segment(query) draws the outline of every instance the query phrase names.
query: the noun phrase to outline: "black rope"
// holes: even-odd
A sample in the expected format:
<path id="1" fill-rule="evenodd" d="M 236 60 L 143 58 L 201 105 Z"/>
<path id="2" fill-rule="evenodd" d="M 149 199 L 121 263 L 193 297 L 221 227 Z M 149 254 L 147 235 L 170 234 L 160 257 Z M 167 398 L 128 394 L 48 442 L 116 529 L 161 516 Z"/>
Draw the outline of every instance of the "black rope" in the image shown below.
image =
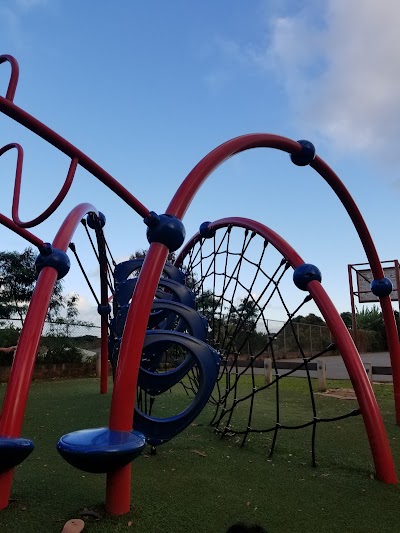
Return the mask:
<path id="1" fill-rule="evenodd" d="M 114 259 L 108 244 L 107 240 L 105 238 L 105 244 L 106 248 L 111 260 L 113 267 L 117 266 L 117 264 Z"/>
<path id="2" fill-rule="evenodd" d="M 281 288 L 287 273 L 292 271 L 286 259 L 281 256 L 274 268 L 267 252 L 271 248 L 265 240 L 260 244 L 257 233 L 231 225 L 216 232 L 211 239 L 198 239 L 183 259 L 184 270 L 188 274 L 200 304 L 201 311 L 206 314 L 206 297 L 212 307 L 209 323 L 210 334 L 209 343 L 220 351 L 222 358 L 221 369 L 211 401 L 215 408 L 211 423 L 221 438 L 240 434 L 242 447 L 251 433 L 272 433 L 271 457 L 276 448 L 279 430 L 312 428 L 311 441 L 311 462 L 316 466 L 316 436 L 318 424 L 322 422 L 332 422 L 358 415 L 359 409 L 333 417 L 321 417 L 318 413 L 309 363 L 333 349 L 331 345 L 307 356 L 301 337 L 300 325 L 294 319 L 312 298 L 308 295 L 291 311 L 288 306 Z M 282 421 L 280 390 L 280 381 L 303 369 L 306 373 L 311 419 L 301 424 L 287 424 Z M 253 426 L 256 395 L 268 389 L 275 390 L 275 421 L 270 427 L 260 428 Z M 288 334 L 301 360 L 295 368 L 280 374 L 278 368 L 276 342 Z M 255 365 L 266 353 L 270 354 L 275 376 L 269 383 L 257 388 Z M 267 317 L 268 309 L 278 300 L 287 317 L 282 326 L 272 332 Z M 236 428 L 238 407 L 246 402 L 249 406 L 244 429 Z M 241 392 L 240 380 L 246 373 L 252 386 L 250 392 Z M 239 355 L 244 349 L 249 356 L 249 360 L 239 367 Z M 266 337 L 256 345 L 254 340 L 261 329 Z M 254 249 L 256 245 L 260 247 L 256 256 Z M 239 304 L 234 303 L 244 293 Z M 249 270 L 253 274 L 249 280 Z M 242 409 L 239 416 L 243 420 Z"/>
<path id="3" fill-rule="evenodd" d="M 92 285 L 81 262 L 77 252 L 75 244 L 71 242 L 69 245 L 69 247 L 73 253 L 75 257 L 79 267 L 93 296 L 98 306 L 100 302 Z"/>

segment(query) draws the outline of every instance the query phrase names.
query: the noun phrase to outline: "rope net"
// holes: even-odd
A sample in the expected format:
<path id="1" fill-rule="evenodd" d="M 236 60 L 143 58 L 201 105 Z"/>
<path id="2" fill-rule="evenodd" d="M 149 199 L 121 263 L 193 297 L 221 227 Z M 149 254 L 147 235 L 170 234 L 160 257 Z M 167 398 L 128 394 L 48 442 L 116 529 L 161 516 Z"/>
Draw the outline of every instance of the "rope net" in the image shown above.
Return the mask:
<path id="1" fill-rule="evenodd" d="M 222 354 L 222 365 L 211 401 L 215 408 L 211 424 L 222 437 L 238 436 L 243 446 L 252 433 L 271 433 L 270 456 L 275 451 L 278 434 L 283 430 L 291 430 L 311 427 L 311 450 L 312 464 L 316 465 L 315 440 L 317 427 L 320 423 L 335 421 L 359 414 L 358 408 L 336 416 L 323 416 L 317 406 L 309 363 L 336 348 L 329 335 L 321 340 L 321 347 L 307 345 L 304 333 L 299 327 L 298 317 L 316 309 L 310 295 L 306 296 L 295 287 L 292 280 L 293 270 L 289 263 L 273 245 L 257 232 L 232 225 L 228 225 L 217 230 L 211 238 L 206 239 L 199 237 L 190 242 L 178 258 L 179 265 L 186 274 L 186 283 L 195 292 L 197 309 L 208 319 L 208 343 Z M 299 369 L 305 372 L 309 401 L 309 414 L 299 412 L 298 419 L 285 416 L 285 380 Z M 300 359 L 298 366 L 290 371 L 278 369 L 277 364 L 283 343 L 290 344 L 290 356 Z M 271 358 L 275 376 L 270 383 L 261 384 L 265 357 Z M 276 327 L 277 322 L 270 320 L 271 315 L 282 318 L 281 327 Z"/>

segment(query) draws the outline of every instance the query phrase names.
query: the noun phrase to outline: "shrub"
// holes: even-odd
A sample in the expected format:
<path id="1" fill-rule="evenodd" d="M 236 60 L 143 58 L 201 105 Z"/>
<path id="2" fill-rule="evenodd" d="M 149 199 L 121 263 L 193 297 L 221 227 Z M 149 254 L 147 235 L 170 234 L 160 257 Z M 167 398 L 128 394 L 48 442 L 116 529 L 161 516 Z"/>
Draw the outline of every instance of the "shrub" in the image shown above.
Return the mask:
<path id="1" fill-rule="evenodd" d="M 17 328 L 12 325 L 4 328 L 0 329 L 0 347 L 7 347 L 17 345 L 20 333 L 20 329 Z M 13 359 L 13 353 L 1 353 L 0 362 L 0 366 L 11 366 Z"/>
<path id="2" fill-rule="evenodd" d="M 38 363 L 50 364 L 65 363 L 82 363 L 83 352 L 77 347 L 74 344 L 69 338 L 62 336 L 47 336 L 42 339 L 42 353 L 39 352 L 37 359 Z"/>

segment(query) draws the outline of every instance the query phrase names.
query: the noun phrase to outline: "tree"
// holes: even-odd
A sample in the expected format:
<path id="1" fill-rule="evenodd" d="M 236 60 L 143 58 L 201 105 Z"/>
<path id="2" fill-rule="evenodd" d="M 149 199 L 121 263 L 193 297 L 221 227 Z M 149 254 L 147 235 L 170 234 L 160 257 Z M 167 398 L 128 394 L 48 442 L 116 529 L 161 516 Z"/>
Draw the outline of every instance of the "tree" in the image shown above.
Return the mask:
<path id="1" fill-rule="evenodd" d="M 234 322 L 238 323 L 243 328 L 248 329 L 252 328 L 259 314 L 259 310 L 257 306 L 256 302 L 248 297 L 242 299 L 237 307 L 232 306 L 230 314 Z"/>
<path id="2" fill-rule="evenodd" d="M 346 312 L 339 313 L 343 321 L 347 328 L 352 328 L 352 313 L 348 311 Z"/>
<path id="3" fill-rule="evenodd" d="M 145 258 L 147 254 L 148 250 L 142 249 L 138 250 L 137 250 L 130 255 L 129 259 L 132 260 L 132 259 Z M 176 256 L 174 252 L 169 252 L 167 258 L 167 262 L 174 263 Z"/>
<path id="4" fill-rule="evenodd" d="M 298 323 L 302 323 L 312 325 L 326 325 L 326 324 L 322 318 L 318 316 L 313 313 L 309 313 L 307 316 L 303 317 L 302 315 L 298 315 L 298 316 L 292 319 L 292 322 Z"/>
<path id="5" fill-rule="evenodd" d="M 35 265 L 36 255 L 33 249 L 29 247 L 25 249 L 22 253 L 15 251 L 8 251 L 0 252 L 0 318 L 7 319 L 18 317 L 23 325 L 30 301 L 32 297 L 36 281 L 36 274 Z M 63 305 L 62 289 L 62 285 L 61 281 L 57 281 L 55 285 L 48 312 L 48 317 L 57 316 Z"/>
<path id="6" fill-rule="evenodd" d="M 30 247 L 21 252 L 0 252 L 0 318 L 7 319 L 18 318 L 23 325 L 36 283 L 36 274 L 35 263 L 37 254 Z M 51 319 L 58 316 L 65 303 L 62 293 L 62 281 L 57 281 L 54 287 L 53 293 L 51 298 L 47 317 Z"/>
<path id="7" fill-rule="evenodd" d="M 377 305 L 373 305 L 370 307 L 362 306 L 361 310 L 357 309 L 355 314 L 357 330 L 358 331 L 357 340 L 360 349 L 367 351 L 381 351 L 387 349 L 387 342 L 383 316 L 380 309 Z M 352 314 L 349 312 L 344 312 L 340 314 L 347 327 L 352 327 Z M 399 315 L 397 311 L 394 311 L 395 318 L 398 328 L 399 326 Z"/>
<path id="8" fill-rule="evenodd" d="M 209 323 L 211 323 L 215 317 L 221 315 L 221 303 L 214 295 L 211 290 L 204 290 L 197 295 L 196 300 L 196 308 L 202 315 L 206 317 Z"/>
<path id="9" fill-rule="evenodd" d="M 63 295 L 63 306 L 66 310 L 65 316 L 58 316 L 53 322 L 53 324 L 57 324 L 58 326 L 62 326 L 61 331 L 61 335 L 70 336 L 70 329 L 76 326 L 91 327 L 95 325 L 91 322 L 83 321 L 78 319 L 79 311 L 77 305 L 79 301 L 80 297 L 77 293 L 73 293 L 65 297 Z M 60 328 L 56 328 L 59 333 L 60 333 Z M 50 331 L 54 331 L 53 327 Z"/>

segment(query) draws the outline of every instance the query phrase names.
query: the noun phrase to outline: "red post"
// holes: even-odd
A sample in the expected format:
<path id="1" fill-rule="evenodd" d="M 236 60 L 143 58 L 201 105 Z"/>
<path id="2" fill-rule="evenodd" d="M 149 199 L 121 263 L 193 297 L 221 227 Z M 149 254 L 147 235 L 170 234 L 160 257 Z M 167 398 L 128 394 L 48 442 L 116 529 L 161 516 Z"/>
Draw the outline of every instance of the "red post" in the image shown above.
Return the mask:
<path id="1" fill-rule="evenodd" d="M 111 430 L 131 431 L 133 426 L 134 407 L 136 398 L 137 381 L 144 339 L 154 297 L 158 284 L 168 253 L 167 247 L 159 243 L 152 243 L 143 263 L 131 302 L 122 339 L 115 379 L 110 412 L 109 426 Z M 118 470 L 107 474 L 106 505 L 107 512 L 114 515 L 126 514 L 130 509 L 130 499 L 131 487 L 130 464 Z"/>
<path id="2" fill-rule="evenodd" d="M 335 342 L 342 356 L 356 394 L 367 433 L 378 479 L 384 483 L 393 484 L 398 483 L 393 459 L 383 420 L 370 383 L 361 359 L 357 350 L 343 322 L 321 284 L 317 281 L 311 281 L 307 288 L 318 306 L 328 326 L 334 334 Z"/>
<path id="3" fill-rule="evenodd" d="M 39 276 L 27 314 L 24 326 L 21 332 L 4 400 L 0 422 L 0 435 L 5 436 L 16 437 L 20 436 L 33 370 L 42 330 L 54 284 L 57 278 L 57 272 L 52 268 L 45 268 Z M 7 471 L 0 474 L 0 509 L 7 508 L 11 491 L 13 471 Z"/>
<path id="4" fill-rule="evenodd" d="M 106 493 L 106 508 L 107 512 L 113 515 L 120 515 L 125 514 L 130 511 L 131 489 L 131 464 L 127 464 L 125 467 L 107 474 Z"/>
<path id="5" fill-rule="evenodd" d="M 384 319 L 386 334 L 390 356 L 392 369 L 393 385 L 394 398 L 395 406 L 396 424 L 400 426 L 400 347 L 398 333 L 391 301 L 390 296 L 383 297 L 385 298 L 380 298 L 380 302 Z"/>
<path id="6" fill-rule="evenodd" d="M 41 271 L 29 306 L 24 325 L 21 332 L 13 363 L 3 404 L 0 422 L 0 432 L 2 436 L 16 437 L 20 436 L 37 352 L 43 327 L 50 301 L 51 296 L 58 273 L 53 267 L 46 267 Z M 91 211 L 98 212 L 91 204 L 80 204 L 70 212 L 60 228 L 53 242 L 54 247 L 65 251 L 76 228 L 84 214 Z M 8 505 L 12 485 L 13 469 L 0 474 L 0 510 Z"/>

